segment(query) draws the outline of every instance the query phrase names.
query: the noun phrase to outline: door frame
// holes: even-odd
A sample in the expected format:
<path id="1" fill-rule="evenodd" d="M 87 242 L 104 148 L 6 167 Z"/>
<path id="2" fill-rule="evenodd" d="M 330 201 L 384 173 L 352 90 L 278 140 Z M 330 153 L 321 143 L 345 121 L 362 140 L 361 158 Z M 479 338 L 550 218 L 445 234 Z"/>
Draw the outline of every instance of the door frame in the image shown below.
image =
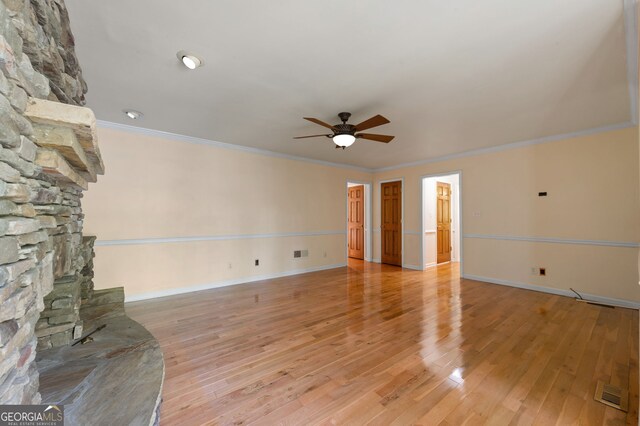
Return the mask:
<path id="1" fill-rule="evenodd" d="M 434 178 L 453 175 L 457 175 L 459 185 L 457 197 L 458 197 L 459 233 L 459 251 L 460 277 L 464 277 L 464 237 L 463 227 L 464 223 L 463 218 L 463 175 L 462 170 L 451 171 L 424 175 L 420 177 L 419 211 L 421 226 L 420 250 L 421 270 L 426 270 L 424 259 L 425 247 L 425 231 L 426 231 L 424 219 L 424 183 L 426 178 Z"/>
<path id="2" fill-rule="evenodd" d="M 348 200 L 349 194 L 348 190 L 349 184 L 362 185 L 364 186 L 364 203 L 365 207 L 364 218 L 364 261 L 372 262 L 373 250 L 372 225 L 372 183 L 370 182 L 351 179 L 346 179 L 345 186 L 345 224 L 346 228 L 345 235 L 345 262 L 349 260 L 348 253 L 348 240 L 349 204 Z"/>
<path id="3" fill-rule="evenodd" d="M 380 243 L 379 247 L 381 256 L 382 250 L 382 241 L 381 226 L 382 216 L 381 212 L 382 184 L 384 183 L 401 181 L 401 229 L 400 233 L 401 243 L 401 267 L 405 268 L 404 262 L 405 254 L 404 222 L 405 210 L 405 181 L 404 177 L 387 179 L 378 181 L 377 190 L 378 194 L 377 201 L 377 210 L 379 217 L 380 225 L 374 230 L 380 237 Z M 381 263 L 381 257 L 374 260 L 377 263 Z"/>

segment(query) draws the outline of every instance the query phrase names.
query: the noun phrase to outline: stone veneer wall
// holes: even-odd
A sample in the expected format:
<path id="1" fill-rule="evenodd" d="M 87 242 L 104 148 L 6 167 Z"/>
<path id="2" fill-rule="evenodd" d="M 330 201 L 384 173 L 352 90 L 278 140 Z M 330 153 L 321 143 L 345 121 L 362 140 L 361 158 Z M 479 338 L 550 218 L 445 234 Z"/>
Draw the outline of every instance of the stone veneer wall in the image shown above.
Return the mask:
<path id="1" fill-rule="evenodd" d="M 80 317 L 80 308 L 82 303 L 87 303 L 93 294 L 93 260 L 94 254 L 93 245 L 96 237 L 84 237 L 79 245 L 75 241 L 68 247 L 74 249 L 74 253 L 65 253 L 70 257 L 66 259 L 74 262 L 72 269 L 66 269 L 67 274 L 73 270 L 73 274 L 63 276 L 53 282 L 53 290 L 44 297 L 44 309 L 40 314 L 40 318 L 36 324 L 35 329 L 36 337 L 38 338 L 37 349 L 41 350 L 70 344 L 72 340 L 80 338 L 83 332 L 83 322 Z M 71 238 L 76 238 L 78 234 L 74 234 Z"/>
<path id="2" fill-rule="evenodd" d="M 82 247 L 82 213 L 80 203 L 82 191 L 78 185 L 60 179 L 59 175 L 36 164 L 40 148 L 36 147 L 33 124 L 24 116 L 29 97 L 53 100 L 78 105 L 83 105 L 86 89 L 75 54 L 66 10 L 62 0 L 0 0 L 0 404 L 39 403 L 38 374 L 34 361 L 36 346 L 35 327 L 45 306 L 44 298 L 58 283 L 73 279 L 85 280 L 84 269 L 90 259 L 85 259 L 86 248 Z M 44 319 L 53 325 L 68 327 L 62 332 L 70 334 L 77 324 L 77 316 L 52 315 Z M 65 297 L 47 299 L 47 308 L 67 309 L 69 304 L 75 309 L 78 302 Z M 50 338 L 43 346 L 55 343 Z"/>
<path id="3" fill-rule="evenodd" d="M 63 0 L 1 0 L 4 5 L 0 10 L 0 46 L 0 50 L 8 46 L 13 50 L 17 65 L 16 69 L 19 85 L 30 88 L 29 95 L 76 105 L 84 105 L 87 88 L 75 52 L 75 43 L 70 27 L 67 10 Z M 37 96 L 33 89 L 38 91 Z"/>

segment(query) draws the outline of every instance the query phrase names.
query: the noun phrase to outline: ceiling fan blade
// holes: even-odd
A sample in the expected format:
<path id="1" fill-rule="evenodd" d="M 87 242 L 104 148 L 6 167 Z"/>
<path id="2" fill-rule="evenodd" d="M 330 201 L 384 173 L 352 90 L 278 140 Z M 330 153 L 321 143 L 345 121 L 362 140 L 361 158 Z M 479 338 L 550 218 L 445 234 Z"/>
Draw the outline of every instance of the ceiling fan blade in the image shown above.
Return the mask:
<path id="1" fill-rule="evenodd" d="M 330 134 L 322 134 L 318 135 L 311 135 L 307 136 L 295 137 L 292 139 L 299 139 L 308 138 L 319 137 L 323 136 L 328 137 L 333 136 Z"/>
<path id="2" fill-rule="evenodd" d="M 360 131 L 368 129 L 379 126 L 385 124 L 390 123 L 390 121 L 381 115 L 377 115 L 373 117 L 360 123 L 355 126 L 356 131 Z"/>
<path id="3" fill-rule="evenodd" d="M 380 142 L 387 143 L 394 139 L 394 136 L 386 135 L 372 134 L 364 133 L 360 133 L 355 135 L 358 139 L 359 138 L 376 141 Z"/>
<path id="4" fill-rule="evenodd" d="M 306 117 L 302 117 L 306 120 L 310 121 L 314 123 L 333 130 L 334 128 L 335 127 L 318 119 L 314 118 Z"/>

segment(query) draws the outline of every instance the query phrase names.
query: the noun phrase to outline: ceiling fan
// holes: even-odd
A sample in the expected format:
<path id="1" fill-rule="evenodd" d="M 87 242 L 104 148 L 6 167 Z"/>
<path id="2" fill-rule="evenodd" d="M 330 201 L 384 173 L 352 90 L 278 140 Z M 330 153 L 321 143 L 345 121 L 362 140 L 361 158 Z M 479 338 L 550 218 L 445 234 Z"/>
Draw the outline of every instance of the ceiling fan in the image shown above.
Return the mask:
<path id="1" fill-rule="evenodd" d="M 326 134 L 295 137 L 293 139 L 298 139 L 318 137 L 323 137 L 331 138 L 336 145 L 336 148 L 345 148 L 352 145 L 358 138 L 387 143 L 394 139 L 394 136 L 365 133 L 355 133 L 389 123 L 390 121 L 381 115 L 377 115 L 356 125 L 346 123 L 352 114 L 348 112 L 342 112 L 337 115 L 342 122 L 341 124 L 331 125 L 315 118 L 303 117 L 304 119 L 333 130 L 333 134 Z"/>

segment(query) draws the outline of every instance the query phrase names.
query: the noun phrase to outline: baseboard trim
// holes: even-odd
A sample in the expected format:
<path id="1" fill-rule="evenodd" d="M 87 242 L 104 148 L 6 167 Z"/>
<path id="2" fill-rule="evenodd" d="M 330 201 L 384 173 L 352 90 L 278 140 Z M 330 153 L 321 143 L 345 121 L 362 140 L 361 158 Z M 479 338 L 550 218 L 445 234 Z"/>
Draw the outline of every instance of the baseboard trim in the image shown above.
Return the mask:
<path id="1" fill-rule="evenodd" d="M 576 295 L 570 290 L 559 289 L 523 283 L 507 280 L 492 278 L 468 274 L 466 274 L 460 278 L 484 282 L 518 288 L 574 298 Z M 636 302 L 625 300 L 612 298 L 580 292 L 584 299 L 595 302 L 624 308 L 636 309 L 640 309 L 640 302 Z"/>
<path id="2" fill-rule="evenodd" d="M 425 269 L 437 266 L 437 263 L 436 262 L 433 262 L 425 264 Z"/>
<path id="3" fill-rule="evenodd" d="M 422 271 L 422 269 L 419 265 L 415 265 L 405 264 L 401 267 L 408 269 Z"/>
<path id="4" fill-rule="evenodd" d="M 371 262 L 376 263 L 381 263 L 381 259 L 379 258 L 372 258 Z"/>
<path id="5" fill-rule="evenodd" d="M 129 296 L 126 296 L 126 287 L 125 290 L 125 303 L 145 300 L 195 292 L 228 286 L 244 284 L 265 280 L 313 272 L 339 268 L 347 266 L 346 262 L 316 267 L 291 270 L 279 273 L 245 277 L 203 284 L 189 287 L 175 288 Z"/>

